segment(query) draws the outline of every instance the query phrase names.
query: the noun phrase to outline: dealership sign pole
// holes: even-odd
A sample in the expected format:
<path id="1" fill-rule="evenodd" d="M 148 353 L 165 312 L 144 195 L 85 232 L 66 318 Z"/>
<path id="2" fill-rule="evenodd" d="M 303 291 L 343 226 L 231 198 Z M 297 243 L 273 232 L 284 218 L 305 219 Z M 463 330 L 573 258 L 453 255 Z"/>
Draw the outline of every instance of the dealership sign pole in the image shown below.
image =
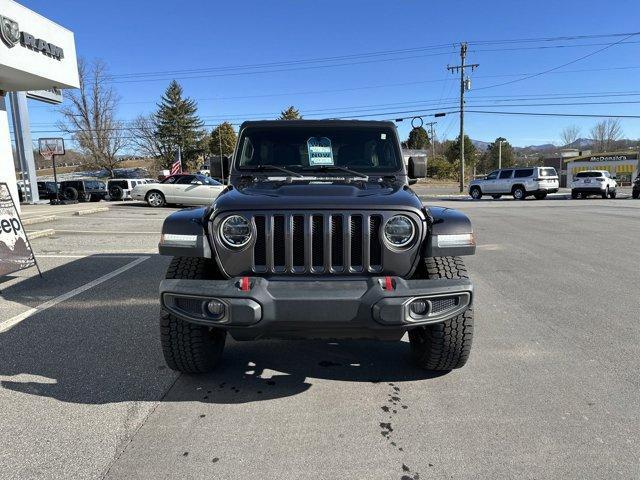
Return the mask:
<path id="1" fill-rule="evenodd" d="M 21 270 L 35 266 L 42 278 L 42 273 L 37 262 L 30 243 L 25 231 L 14 201 L 12 196 L 6 183 L 0 183 L 0 277 Z"/>

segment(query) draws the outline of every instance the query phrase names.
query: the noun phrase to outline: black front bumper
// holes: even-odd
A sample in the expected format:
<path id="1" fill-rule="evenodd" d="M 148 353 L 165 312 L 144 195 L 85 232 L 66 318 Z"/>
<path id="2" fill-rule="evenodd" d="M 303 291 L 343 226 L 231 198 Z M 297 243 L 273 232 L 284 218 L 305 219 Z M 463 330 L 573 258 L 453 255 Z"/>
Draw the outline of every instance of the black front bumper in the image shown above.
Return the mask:
<path id="1" fill-rule="evenodd" d="M 162 280 L 160 287 L 162 308 L 186 321 L 226 329 L 238 341 L 265 337 L 288 338 L 362 338 L 399 339 L 406 330 L 416 326 L 441 322 L 460 314 L 471 307 L 473 296 L 472 283 L 467 279 L 406 280 L 399 277 L 392 277 L 390 290 L 385 277 L 308 279 L 250 277 L 248 291 L 242 291 L 240 279 L 216 280 Z M 412 313 L 409 304 L 416 299 L 424 300 L 428 306 L 428 312 L 420 317 Z M 210 314 L 206 306 L 211 299 L 221 301 L 225 306 L 224 314 L 217 317 Z"/>

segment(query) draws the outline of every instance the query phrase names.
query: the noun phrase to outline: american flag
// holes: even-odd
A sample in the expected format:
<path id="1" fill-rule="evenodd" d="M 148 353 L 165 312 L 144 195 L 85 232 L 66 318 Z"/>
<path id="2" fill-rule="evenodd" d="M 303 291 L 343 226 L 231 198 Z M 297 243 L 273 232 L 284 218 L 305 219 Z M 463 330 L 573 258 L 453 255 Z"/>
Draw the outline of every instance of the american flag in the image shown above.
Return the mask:
<path id="1" fill-rule="evenodd" d="M 182 173 L 182 169 L 181 160 L 180 158 L 177 158 L 173 163 L 170 170 L 170 175 L 174 175 Z"/>

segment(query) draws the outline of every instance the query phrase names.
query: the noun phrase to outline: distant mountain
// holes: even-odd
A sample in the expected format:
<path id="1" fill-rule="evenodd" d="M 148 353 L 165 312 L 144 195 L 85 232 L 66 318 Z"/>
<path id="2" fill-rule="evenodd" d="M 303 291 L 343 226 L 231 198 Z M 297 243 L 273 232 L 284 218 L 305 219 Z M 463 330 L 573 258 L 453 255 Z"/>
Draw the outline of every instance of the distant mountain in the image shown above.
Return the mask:
<path id="1" fill-rule="evenodd" d="M 591 139 L 585 138 L 580 138 L 562 148 L 571 148 L 582 149 L 589 148 L 592 146 L 593 142 Z"/>
<path id="2" fill-rule="evenodd" d="M 489 148 L 490 142 L 488 142 L 477 140 L 471 140 L 472 144 L 476 147 L 477 150 L 481 151 L 485 151 Z"/>
<path id="3" fill-rule="evenodd" d="M 523 156 L 536 155 L 559 155 L 560 150 L 570 148 L 581 150 L 591 149 L 593 145 L 593 141 L 588 138 L 580 138 L 570 144 L 565 146 L 557 145 L 550 143 L 535 145 L 524 146 L 524 147 L 513 146 L 514 151 L 519 155 Z M 626 139 L 622 139 L 615 142 L 610 151 L 619 151 L 638 148 L 640 141 Z M 484 152 L 492 143 L 479 140 L 470 140 L 479 152 Z"/>

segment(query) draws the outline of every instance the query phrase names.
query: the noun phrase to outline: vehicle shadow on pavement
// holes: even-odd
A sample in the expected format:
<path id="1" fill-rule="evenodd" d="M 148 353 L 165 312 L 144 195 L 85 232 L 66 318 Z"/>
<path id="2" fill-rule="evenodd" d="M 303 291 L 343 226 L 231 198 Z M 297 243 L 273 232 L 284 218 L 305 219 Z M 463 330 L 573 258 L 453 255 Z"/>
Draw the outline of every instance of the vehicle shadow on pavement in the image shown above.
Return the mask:
<path id="1" fill-rule="evenodd" d="M 57 399 L 63 402 L 90 404 L 138 401 L 195 401 L 217 403 L 243 403 L 291 396 L 309 390 L 316 379 L 355 382 L 398 382 L 434 378 L 435 374 L 415 368 L 410 362 L 407 342 L 341 341 L 278 341 L 236 342 L 229 339 L 219 368 L 213 373 L 202 375 L 179 375 L 166 367 L 159 342 L 158 317 L 159 313 L 158 286 L 169 260 L 156 254 L 122 274 L 26 319 L 0 334 L 0 387 L 9 391 Z M 2 290 L 2 299 L 33 307 L 50 298 L 75 288 L 73 284 L 55 292 L 54 285 L 69 284 L 69 278 L 85 275 L 88 282 L 131 261 L 127 258 L 98 255 L 82 258 L 45 271 L 45 281 L 34 276 Z M 105 261 L 119 262 L 105 267 Z"/>
<path id="2" fill-rule="evenodd" d="M 209 403 L 241 403 L 266 400 L 290 396 L 308 390 L 318 380 L 377 383 L 424 380 L 441 376 L 447 372 L 431 372 L 420 369 L 411 364 L 408 353 L 408 342 L 358 341 L 354 340 L 340 341 L 297 341 L 264 340 L 252 342 L 229 342 L 217 371 L 204 375 L 182 375 L 167 397 L 166 401 L 189 401 L 198 400 Z"/>

